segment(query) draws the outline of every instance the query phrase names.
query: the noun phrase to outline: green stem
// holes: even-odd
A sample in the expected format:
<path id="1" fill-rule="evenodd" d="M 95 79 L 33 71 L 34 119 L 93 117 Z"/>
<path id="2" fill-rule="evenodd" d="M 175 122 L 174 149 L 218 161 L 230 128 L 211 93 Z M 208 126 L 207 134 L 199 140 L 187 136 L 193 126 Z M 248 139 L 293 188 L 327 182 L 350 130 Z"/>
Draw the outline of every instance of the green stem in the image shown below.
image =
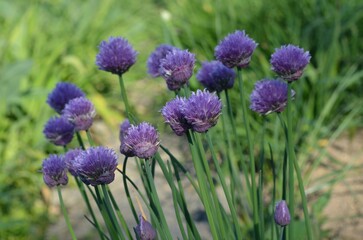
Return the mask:
<path id="1" fill-rule="evenodd" d="M 287 112 L 287 131 L 288 153 L 288 157 L 289 161 L 288 165 L 289 181 L 288 179 L 289 185 L 289 208 L 291 216 L 291 220 L 289 226 L 288 224 L 288 229 L 289 239 L 294 239 L 294 224 L 295 210 L 294 189 L 294 162 L 295 156 L 293 143 L 292 126 L 292 110 L 291 106 L 292 102 L 291 89 L 291 84 L 289 81 L 288 86 L 288 91 Z"/>
<path id="2" fill-rule="evenodd" d="M 240 154 L 241 158 L 243 157 L 243 153 L 239 139 L 237 132 L 237 130 L 233 115 L 232 108 L 230 101 L 230 96 L 229 98 L 228 90 L 225 90 L 225 94 L 227 106 L 228 114 L 229 119 L 232 126 L 232 128 L 235 140 L 236 140 L 237 144 L 238 153 Z M 248 173 L 247 167 L 243 158 L 240 161 L 242 168 L 243 173 L 246 179 L 246 184 L 249 192 L 251 192 L 251 184 L 248 177 L 249 174 Z"/>
<path id="3" fill-rule="evenodd" d="M 242 237 L 238 219 L 235 207 L 230 193 L 227 186 L 223 172 L 220 167 L 216 156 L 212 140 L 209 133 L 207 132 L 206 134 L 209 147 L 211 151 L 212 155 L 212 159 L 215 166 L 225 195 L 233 220 L 234 228 L 235 226 L 236 239 L 243 239 Z"/>
<path id="4" fill-rule="evenodd" d="M 90 130 L 86 130 L 87 138 L 89 142 L 90 146 L 94 146 L 94 141 L 93 143 L 92 137 L 89 131 Z"/>
<path id="5" fill-rule="evenodd" d="M 83 151 L 84 150 L 86 149 L 84 145 L 83 141 L 79 132 L 77 131 L 76 133 L 77 139 Z"/>
<path id="6" fill-rule="evenodd" d="M 58 184 L 57 189 L 58 195 L 61 207 L 66 223 L 67 226 L 72 238 L 72 240 L 76 240 L 77 239 L 70 222 L 69 217 L 67 213 L 67 211 L 65 207 L 62 195 L 60 186 Z"/>
<path id="7" fill-rule="evenodd" d="M 255 176 L 255 163 L 253 151 L 253 146 L 252 141 L 250 135 L 250 127 L 248 119 L 246 105 L 243 88 L 242 73 L 242 72 L 241 68 L 237 68 L 238 76 L 239 88 L 241 105 L 242 107 L 242 114 L 244 125 L 245 127 L 249 150 L 250 165 L 251 177 L 251 185 L 252 193 L 251 191 L 253 207 L 253 211 L 254 229 L 255 239 L 260 239 L 259 230 L 259 217 L 258 213 L 257 196 L 257 192 Z"/>
<path id="8" fill-rule="evenodd" d="M 125 108 L 126 112 L 126 115 L 130 122 L 130 123 L 134 124 L 135 122 L 136 121 L 132 118 L 131 109 L 128 100 L 126 92 L 126 90 L 122 76 L 123 75 L 119 75 L 119 83 L 121 91 L 121 96 L 124 103 Z"/>
<path id="9" fill-rule="evenodd" d="M 305 222 L 306 229 L 308 237 L 308 240 L 312 240 L 313 239 L 312 235 L 310 219 L 307 206 L 307 200 L 304 188 L 304 186 L 301 171 L 295 157 L 294 162 L 294 164 L 297 177 L 298 181 L 299 188 L 302 200 L 303 209 Z"/>
<path id="10" fill-rule="evenodd" d="M 127 168 L 126 168 L 128 157 L 125 157 L 123 164 L 123 171 L 122 169 L 123 175 L 123 179 L 124 187 L 128 202 L 134 217 L 136 222 L 139 223 L 139 220 L 133 203 L 131 198 L 127 182 L 127 177 L 126 172 Z"/>

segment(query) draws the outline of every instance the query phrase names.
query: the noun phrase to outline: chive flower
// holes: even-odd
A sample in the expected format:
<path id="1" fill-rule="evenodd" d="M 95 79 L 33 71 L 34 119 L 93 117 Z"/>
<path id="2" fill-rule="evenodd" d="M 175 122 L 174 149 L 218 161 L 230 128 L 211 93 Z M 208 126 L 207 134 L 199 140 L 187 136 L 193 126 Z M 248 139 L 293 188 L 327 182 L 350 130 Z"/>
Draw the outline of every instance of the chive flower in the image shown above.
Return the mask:
<path id="1" fill-rule="evenodd" d="M 153 78 L 161 76 L 161 70 L 160 68 L 161 60 L 165 58 L 167 54 L 177 49 L 176 47 L 166 44 L 161 44 L 153 51 L 149 57 L 147 62 L 148 72 Z"/>
<path id="2" fill-rule="evenodd" d="M 75 167 L 75 162 L 77 157 L 81 154 L 83 150 L 77 148 L 75 149 L 68 150 L 64 157 L 64 159 L 66 166 L 68 170 L 71 174 L 72 175 L 76 177 L 77 175 L 78 177 L 77 170 Z"/>
<path id="3" fill-rule="evenodd" d="M 54 154 L 50 154 L 49 157 L 43 160 L 42 167 L 43 179 L 45 183 L 48 187 L 54 187 L 60 185 L 66 185 L 68 182 L 68 178 L 66 173 L 67 171 L 66 165 L 63 156 Z"/>
<path id="4" fill-rule="evenodd" d="M 191 126 L 192 130 L 202 133 L 208 131 L 211 127 L 215 126 L 220 115 L 222 110 L 222 104 L 219 98 L 213 93 L 206 91 L 197 90 L 197 93 L 193 92 L 192 94 L 188 99 L 183 109 L 183 113 L 186 120 Z"/>
<path id="5" fill-rule="evenodd" d="M 185 107 L 187 100 L 186 98 L 182 97 L 176 97 L 176 98 L 166 103 L 166 105 L 161 109 L 161 113 L 165 120 L 165 123 L 169 124 L 172 129 L 176 135 L 181 136 L 189 130 L 191 126 L 188 123 L 184 116 L 183 110 Z"/>
<path id="6" fill-rule="evenodd" d="M 283 200 L 276 203 L 274 217 L 275 223 L 283 227 L 289 224 L 290 222 L 290 215 L 288 207 L 285 201 Z"/>
<path id="7" fill-rule="evenodd" d="M 132 150 L 126 145 L 124 140 L 126 135 L 128 134 L 128 130 L 130 129 L 131 125 L 128 119 L 125 119 L 120 126 L 119 136 L 120 144 L 121 142 L 120 149 L 121 154 L 123 154 L 128 157 L 132 157 L 135 156 Z"/>
<path id="8" fill-rule="evenodd" d="M 119 37 L 111 37 L 106 41 L 102 41 L 99 46 L 99 51 L 96 57 L 96 64 L 99 68 L 101 70 L 113 73 L 114 74 L 121 75 L 129 70 L 129 69 L 136 61 L 137 52 L 133 48 L 125 38 Z"/>
<path id="9" fill-rule="evenodd" d="M 107 184 L 111 183 L 114 179 L 115 175 L 115 171 L 118 165 L 116 152 L 114 150 L 104 147 L 101 146 L 97 147 L 91 147 L 86 150 L 81 152 L 76 158 L 73 165 L 75 170 L 77 174 L 85 184 L 94 186 L 103 184 Z"/>
<path id="10" fill-rule="evenodd" d="M 151 125 L 148 123 L 144 122 L 137 125 L 132 125 L 128 130 L 128 132 L 124 139 L 124 143 L 129 149 L 133 154 L 135 156 L 146 159 L 150 158 L 155 155 L 158 149 L 159 145 L 159 138 L 157 130 Z"/>
<path id="11" fill-rule="evenodd" d="M 210 62 L 206 62 L 202 63 L 202 67 L 201 68 L 198 72 L 196 76 L 197 80 L 209 91 L 212 92 L 217 91 L 215 92 L 220 92 L 224 90 L 232 88 L 234 84 L 235 76 L 235 72 L 218 61 L 212 61 Z"/>
<path id="12" fill-rule="evenodd" d="M 272 70 L 280 77 L 289 82 L 295 81 L 301 77 L 304 69 L 310 61 L 311 57 L 308 51 L 305 52 L 303 48 L 299 48 L 298 46 L 290 45 L 290 44 L 281 47 L 275 50 L 271 57 L 270 62 L 272 66 Z"/>
<path id="13" fill-rule="evenodd" d="M 75 128 L 76 131 L 87 130 L 90 128 L 93 122 L 94 116 L 95 118 L 96 112 L 94 106 L 91 101 L 83 97 L 79 97 L 71 100 L 67 103 L 63 111 L 63 116 L 69 121 L 74 124 Z"/>
<path id="14" fill-rule="evenodd" d="M 68 121 L 68 120 L 63 117 L 53 117 L 48 120 L 48 121 L 45 126 L 43 132 L 46 138 L 52 143 L 59 146 L 64 146 L 71 142 L 73 138 L 74 132 L 74 125 Z"/>
<path id="15" fill-rule="evenodd" d="M 193 73 L 194 66 L 195 62 L 195 55 L 191 53 L 187 50 L 181 50 L 175 49 L 168 53 L 165 58 L 161 59 L 161 63 L 160 68 L 161 74 L 166 81 L 168 89 L 173 91 L 178 90 L 185 84 L 187 84 Z"/>
<path id="16" fill-rule="evenodd" d="M 238 67 L 239 68 L 244 68 L 248 66 L 250 62 L 252 54 L 257 46 L 257 43 L 252 39 L 243 31 L 238 30 L 226 36 L 219 44 L 215 49 L 215 55 L 216 59 L 223 63 L 226 66 L 230 68 Z"/>
<path id="17" fill-rule="evenodd" d="M 288 91 L 288 87 L 287 83 L 282 81 L 276 80 L 265 79 L 255 83 L 254 89 L 250 96 L 250 109 L 260 114 L 265 115 L 275 112 L 279 113 L 283 111 L 287 104 Z M 291 89 L 291 95 L 295 97 L 295 92 Z"/>
<path id="18" fill-rule="evenodd" d="M 138 239 L 143 240 L 153 240 L 156 238 L 156 234 L 157 234 L 155 230 L 149 222 L 141 215 L 139 217 L 139 223 L 134 229 Z"/>
<path id="19" fill-rule="evenodd" d="M 85 95 L 81 89 L 80 89 L 75 85 L 71 83 L 63 82 L 59 82 L 56 86 L 51 93 L 49 93 L 47 100 L 47 102 L 51 108 L 53 108 L 57 113 L 61 114 L 66 104 L 71 100 L 75 98 L 82 97 L 86 96 Z"/>

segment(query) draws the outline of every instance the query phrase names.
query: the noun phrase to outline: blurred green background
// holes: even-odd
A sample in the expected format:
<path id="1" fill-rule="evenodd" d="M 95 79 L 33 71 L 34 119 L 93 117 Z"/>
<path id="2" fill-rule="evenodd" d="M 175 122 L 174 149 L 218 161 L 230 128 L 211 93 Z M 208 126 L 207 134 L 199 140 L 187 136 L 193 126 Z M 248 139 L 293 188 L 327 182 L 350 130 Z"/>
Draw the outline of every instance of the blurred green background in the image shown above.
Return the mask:
<path id="1" fill-rule="evenodd" d="M 198 60 L 197 71 L 202 61 L 212 59 L 214 48 L 225 35 L 238 29 L 245 30 L 259 45 L 249 68 L 244 73 L 248 89 L 252 89 L 254 82 L 265 77 L 273 77 L 269 64 L 269 57 L 276 47 L 291 43 L 310 51 L 313 60 L 305 72 L 305 78 L 294 86 L 299 93 L 296 97 L 296 133 L 298 152 L 302 160 L 307 162 L 304 179 L 309 179 L 310 174 L 319 164 L 319 158 L 312 164 L 309 160 L 310 154 L 319 148 L 318 141 L 322 139 L 331 142 L 343 132 L 355 133 L 363 124 L 362 93 L 363 89 L 363 3 L 359 0 L 303 0 L 299 1 L 279 0 L 270 1 L 256 0 L 231 0 L 227 2 L 220 0 L 146 0 L 142 1 L 122 0 L 85 1 L 81 0 L 1 0 L 0 5 L 0 239 L 42 239 L 49 223 L 48 204 L 40 170 L 42 160 L 51 152 L 59 152 L 63 149 L 52 147 L 44 138 L 42 132 L 44 124 L 54 113 L 45 103 L 48 94 L 58 81 L 69 81 L 79 86 L 95 104 L 99 119 L 115 130 L 123 116 L 119 96 L 118 83 L 116 77 L 97 70 L 94 63 L 99 42 L 111 36 L 124 36 L 139 53 L 137 62 L 124 77 L 131 96 L 133 84 L 140 81 L 147 82 L 143 91 L 153 91 L 152 83 L 167 90 L 161 79 L 151 80 L 146 73 L 146 62 L 149 55 L 159 43 L 168 43 L 187 49 L 196 54 Z M 157 112 L 170 94 L 165 91 L 155 102 L 155 109 L 140 115 L 162 128 L 163 124 Z M 257 132 L 260 120 L 256 117 L 253 123 Z M 193 77 L 191 84 L 193 88 L 200 87 Z"/>

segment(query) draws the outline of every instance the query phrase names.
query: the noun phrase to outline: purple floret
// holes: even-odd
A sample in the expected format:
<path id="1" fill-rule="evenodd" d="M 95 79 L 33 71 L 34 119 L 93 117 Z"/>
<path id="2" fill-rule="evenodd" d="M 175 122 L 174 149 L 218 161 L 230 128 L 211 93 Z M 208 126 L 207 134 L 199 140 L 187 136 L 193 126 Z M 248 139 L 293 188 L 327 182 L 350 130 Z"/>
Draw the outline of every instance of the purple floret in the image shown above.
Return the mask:
<path id="1" fill-rule="evenodd" d="M 90 128 L 93 122 L 94 116 L 95 118 L 96 112 L 94 106 L 89 100 L 83 97 L 79 97 L 81 98 L 75 98 L 68 102 L 63 111 L 63 116 L 69 121 L 74 124 L 75 128 L 76 131 L 87 130 Z"/>
<path id="2" fill-rule="evenodd" d="M 75 167 L 75 162 L 77 158 L 81 153 L 84 150 L 78 149 L 71 149 L 65 154 L 64 159 L 66 166 L 68 170 L 73 176 L 77 176 L 77 169 Z"/>
<path id="3" fill-rule="evenodd" d="M 186 98 L 180 97 L 176 97 L 176 98 L 166 103 L 166 105 L 162 108 L 161 112 L 163 117 L 164 117 L 166 123 L 169 124 L 172 129 L 175 133 L 176 135 L 180 136 L 187 132 L 190 127 L 191 127 L 187 122 L 187 121 L 184 116 L 183 111 L 185 107 L 186 102 Z"/>
<path id="4" fill-rule="evenodd" d="M 187 121 L 191 126 L 194 131 L 202 133 L 207 131 L 212 127 L 216 125 L 222 109 L 222 104 L 220 100 L 216 95 L 205 90 L 204 91 L 197 90 L 196 94 L 194 91 L 187 101 L 183 109 L 183 113 Z"/>
<path id="5" fill-rule="evenodd" d="M 121 75 L 127 71 L 136 61 L 137 52 L 134 50 L 127 40 L 121 37 L 111 37 L 106 41 L 102 41 L 99 46 L 99 52 L 96 57 L 96 64 L 99 68 L 101 70 L 113 73 L 114 74 Z"/>
<path id="6" fill-rule="evenodd" d="M 288 87 L 287 83 L 282 81 L 276 80 L 265 79 L 257 82 L 256 83 L 253 90 L 250 96 L 250 109 L 254 111 L 263 115 L 266 115 L 273 112 L 282 112 L 285 108 L 287 103 L 288 93 Z M 292 89 L 291 93 L 292 97 L 296 94 Z"/>
<path id="7" fill-rule="evenodd" d="M 285 201 L 283 200 L 276 203 L 274 217 L 275 223 L 283 227 L 284 226 L 288 225 L 290 222 L 290 215 L 288 207 Z"/>
<path id="8" fill-rule="evenodd" d="M 115 152 L 111 149 L 104 147 L 100 146 L 98 147 L 93 147 L 89 148 L 85 151 L 82 151 L 74 161 L 74 169 L 76 169 L 78 175 L 85 184 L 89 184 L 93 186 L 104 184 L 110 184 L 114 179 L 115 175 L 115 171 L 118 165 L 117 160 L 117 156 Z"/>
<path id="9" fill-rule="evenodd" d="M 224 90 L 232 88 L 234 84 L 235 76 L 235 72 L 218 61 L 212 61 L 210 62 L 204 62 L 196 77 L 201 84 L 209 91 L 212 92 L 217 91 L 215 92 L 220 92 Z"/>
<path id="10" fill-rule="evenodd" d="M 81 89 L 80 89 L 75 85 L 71 83 L 63 82 L 59 82 L 56 86 L 51 93 L 49 93 L 48 97 L 47 102 L 57 113 L 61 114 L 62 111 L 67 103 L 74 98 L 83 97 L 85 96 Z"/>
<path id="11" fill-rule="evenodd" d="M 248 66 L 250 62 L 252 54 L 257 46 L 256 42 L 252 39 L 243 31 L 238 30 L 226 36 L 219 44 L 215 49 L 215 55 L 216 59 L 223 63 L 226 66 L 230 68 L 238 67 L 240 68 L 244 68 Z"/>
<path id="12" fill-rule="evenodd" d="M 161 70 L 160 68 L 161 64 L 161 60 L 165 58 L 167 54 L 174 50 L 178 49 L 177 48 L 173 46 L 165 44 L 161 44 L 152 52 L 147 62 L 148 72 L 152 77 L 157 77 L 161 76 Z"/>
<path id="13" fill-rule="evenodd" d="M 63 117 L 54 117 L 49 119 L 44 128 L 43 132 L 46 138 L 51 142 L 56 145 L 60 146 L 64 146 L 71 142 L 72 141 L 75 129 L 73 124 Z"/>
<path id="14" fill-rule="evenodd" d="M 140 240 L 154 240 L 156 237 L 156 232 L 155 230 L 149 222 L 141 215 L 139 217 L 139 223 L 134 229 L 137 236 Z"/>
<path id="15" fill-rule="evenodd" d="M 155 155 L 158 149 L 159 145 L 159 138 L 157 130 L 152 126 L 148 123 L 144 122 L 136 126 L 132 125 L 128 130 L 128 134 L 124 137 L 124 143 L 134 155 L 140 158 L 148 159 Z"/>
<path id="16" fill-rule="evenodd" d="M 120 150 L 121 154 L 123 154 L 128 157 L 132 157 L 135 156 L 135 155 L 130 147 L 126 145 L 124 140 L 125 138 L 128 134 L 129 128 L 130 130 L 131 125 L 128 119 L 125 119 L 120 126 L 119 139 L 121 144 L 120 145 Z"/>
<path id="17" fill-rule="evenodd" d="M 178 90 L 185 84 L 187 84 L 193 73 L 194 66 L 195 62 L 195 55 L 186 50 L 173 50 L 167 54 L 165 58 L 161 60 L 161 69 L 160 67 L 161 74 L 166 81 L 169 90 L 173 91 Z"/>
<path id="18" fill-rule="evenodd" d="M 51 154 L 48 158 L 43 160 L 42 167 L 43 179 L 47 186 L 52 187 L 54 187 L 60 185 L 66 185 L 68 182 L 68 178 L 66 173 L 67 171 L 66 165 L 64 159 L 64 157 L 60 155 Z"/>
<path id="19" fill-rule="evenodd" d="M 287 45 L 279 48 L 272 54 L 270 62 L 272 66 L 272 70 L 277 73 L 278 76 L 289 82 L 295 81 L 301 77 L 304 69 L 310 61 L 311 57 L 309 52 L 303 49 L 293 45 Z"/>

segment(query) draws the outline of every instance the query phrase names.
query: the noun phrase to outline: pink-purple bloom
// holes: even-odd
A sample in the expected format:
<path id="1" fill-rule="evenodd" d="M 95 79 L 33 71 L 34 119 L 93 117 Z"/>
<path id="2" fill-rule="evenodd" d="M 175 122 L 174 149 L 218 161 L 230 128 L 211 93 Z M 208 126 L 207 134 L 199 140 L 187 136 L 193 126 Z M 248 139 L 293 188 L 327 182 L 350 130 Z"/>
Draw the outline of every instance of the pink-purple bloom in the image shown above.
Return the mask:
<path id="1" fill-rule="evenodd" d="M 151 124 L 144 122 L 137 125 L 131 125 L 126 136 L 124 138 L 121 144 L 125 144 L 129 151 L 131 151 L 133 155 L 142 158 L 146 159 L 150 158 L 155 155 L 158 149 L 159 145 L 159 136 L 157 131 Z"/>
<path id="2" fill-rule="evenodd" d="M 68 183 L 67 170 L 63 155 L 59 155 L 51 154 L 49 157 L 43 160 L 42 167 L 43 179 L 47 186 L 52 187 L 54 187 L 60 185 L 65 185 Z"/>
<path id="3" fill-rule="evenodd" d="M 48 120 L 48 121 L 45 126 L 43 132 L 46 138 L 51 142 L 56 145 L 60 146 L 64 146 L 71 142 L 72 141 L 75 129 L 73 124 L 63 117 L 53 117 Z"/>
<path id="4" fill-rule="evenodd" d="M 277 73 L 278 76 L 289 82 L 295 81 L 301 77 L 304 69 L 310 61 L 311 57 L 308 51 L 305 52 L 303 48 L 300 48 L 296 46 L 288 44 L 277 49 L 276 48 L 274 53 L 272 54 L 270 62 L 272 66 L 272 70 Z"/>
<path id="5" fill-rule="evenodd" d="M 252 39 L 243 31 L 238 30 L 226 36 L 219 44 L 215 49 L 215 55 L 216 59 L 223 63 L 226 66 L 230 68 L 238 67 L 239 68 L 244 68 L 248 66 L 250 62 L 252 54 L 257 46 L 256 42 Z"/>
<path id="6" fill-rule="evenodd" d="M 222 104 L 219 98 L 213 93 L 206 91 L 197 90 L 197 93 L 193 92 L 191 96 L 188 99 L 183 109 L 183 113 L 185 118 L 190 125 L 193 130 L 200 133 L 208 131 L 212 127 L 216 125 L 222 109 Z"/>
<path id="7" fill-rule="evenodd" d="M 99 52 L 96 57 L 96 64 L 99 68 L 101 70 L 113 73 L 114 74 L 121 75 L 127 71 L 136 61 L 137 52 L 133 48 L 125 38 L 119 37 L 111 37 L 106 41 L 102 41 L 99 46 Z"/>
<path id="8" fill-rule="evenodd" d="M 126 135 L 128 134 L 128 130 L 130 129 L 131 125 L 128 119 L 126 119 L 121 123 L 120 128 L 119 135 L 119 139 L 121 144 L 120 145 L 120 152 L 123 154 L 128 157 L 132 157 L 135 156 L 135 155 L 131 149 L 126 145 L 124 140 Z"/>
<path id="9" fill-rule="evenodd" d="M 184 116 L 183 110 L 185 107 L 187 100 L 186 98 L 182 97 L 176 97 L 176 98 L 166 103 L 166 105 L 162 108 L 161 113 L 164 118 L 166 123 L 169 124 L 172 129 L 176 135 L 180 136 L 187 132 L 190 127 L 192 127 L 188 123 Z"/>
<path id="10" fill-rule="evenodd" d="M 254 111 L 263 115 L 266 115 L 273 112 L 281 113 L 285 108 L 287 103 L 288 93 L 288 87 L 287 83 L 282 81 L 276 80 L 265 79 L 255 83 L 254 89 L 250 96 L 250 109 Z M 294 96 L 295 92 L 291 89 L 291 95 Z"/>
<path id="11" fill-rule="evenodd" d="M 85 96 L 81 89 L 80 89 L 75 85 L 71 83 L 63 82 L 58 82 L 56 86 L 51 93 L 49 93 L 47 100 L 47 102 L 57 113 L 61 114 L 62 111 L 67 103 L 74 98 L 83 97 Z"/>
<path id="12" fill-rule="evenodd" d="M 93 186 L 104 184 L 110 184 L 114 179 L 115 175 L 115 171 L 118 165 L 116 152 L 114 150 L 104 147 L 101 146 L 97 147 L 91 147 L 86 150 L 81 152 L 76 158 L 74 162 L 73 166 L 77 174 L 85 184 L 89 184 Z"/>
<path id="13" fill-rule="evenodd" d="M 161 60 L 165 58 L 167 54 L 174 50 L 175 49 L 176 50 L 177 48 L 173 46 L 166 44 L 161 44 L 153 51 L 149 57 L 147 62 L 148 72 L 152 77 L 157 77 L 161 76 L 161 71 L 160 67 L 161 63 Z"/>
<path id="14" fill-rule="evenodd" d="M 187 84 L 193 73 L 194 66 L 195 62 L 195 55 L 191 53 L 187 50 L 181 50 L 175 49 L 168 53 L 165 58 L 162 59 L 160 68 L 161 74 L 166 81 L 168 89 L 173 91 L 178 90 L 184 85 Z"/>
<path id="15" fill-rule="evenodd" d="M 213 61 L 209 62 L 204 62 L 196 77 L 199 82 L 209 91 L 212 92 L 217 91 L 215 92 L 220 92 L 224 90 L 232 88 L 234 84 L 235 76 L 235 72 L 231 69 L 225 66 L 225 65 L 218 61 Z"/>
<path id="16" fill-rule="evenodd" d="M 289 224 L 291 219 L 290 220 L 290 215 L 288 207 L 285 201 L 283 200 L 276 203 L 274 217 L 275 223 L 283 227 Z"/>
<path id="17" fill-rule="evenodd" d="M 65 118 L 73 124 L 74 124 L 75 128 L 76 131 L 87 130 L 90 128 L 93 122 L 94 116 L 95 118 L 96 112 L 94 106 L 91 101 L 83 97 L 79 97 L 71 100 L 67 103 L 62 113 Z"/>
<path id="18" fill-rule="evenodd" d="M 75 164 L 76 158 L 80 155 L 83 150 L 77 148 L 75 149 L 68 150 L 64 157 L 64 160 L 67 168 L 70 173 L 74 176 L 78 176 L 77 173 L 77 169 L 75 168 Z"/>
<path id="19" fill-rule="evenodd" d="M 143 240 L 154 240 L 156 237 L 156 232 L 155 230 L 149 222 L 141 215 L 139 217 L 139 223 L 134 229 L 138 239 Z"/>

